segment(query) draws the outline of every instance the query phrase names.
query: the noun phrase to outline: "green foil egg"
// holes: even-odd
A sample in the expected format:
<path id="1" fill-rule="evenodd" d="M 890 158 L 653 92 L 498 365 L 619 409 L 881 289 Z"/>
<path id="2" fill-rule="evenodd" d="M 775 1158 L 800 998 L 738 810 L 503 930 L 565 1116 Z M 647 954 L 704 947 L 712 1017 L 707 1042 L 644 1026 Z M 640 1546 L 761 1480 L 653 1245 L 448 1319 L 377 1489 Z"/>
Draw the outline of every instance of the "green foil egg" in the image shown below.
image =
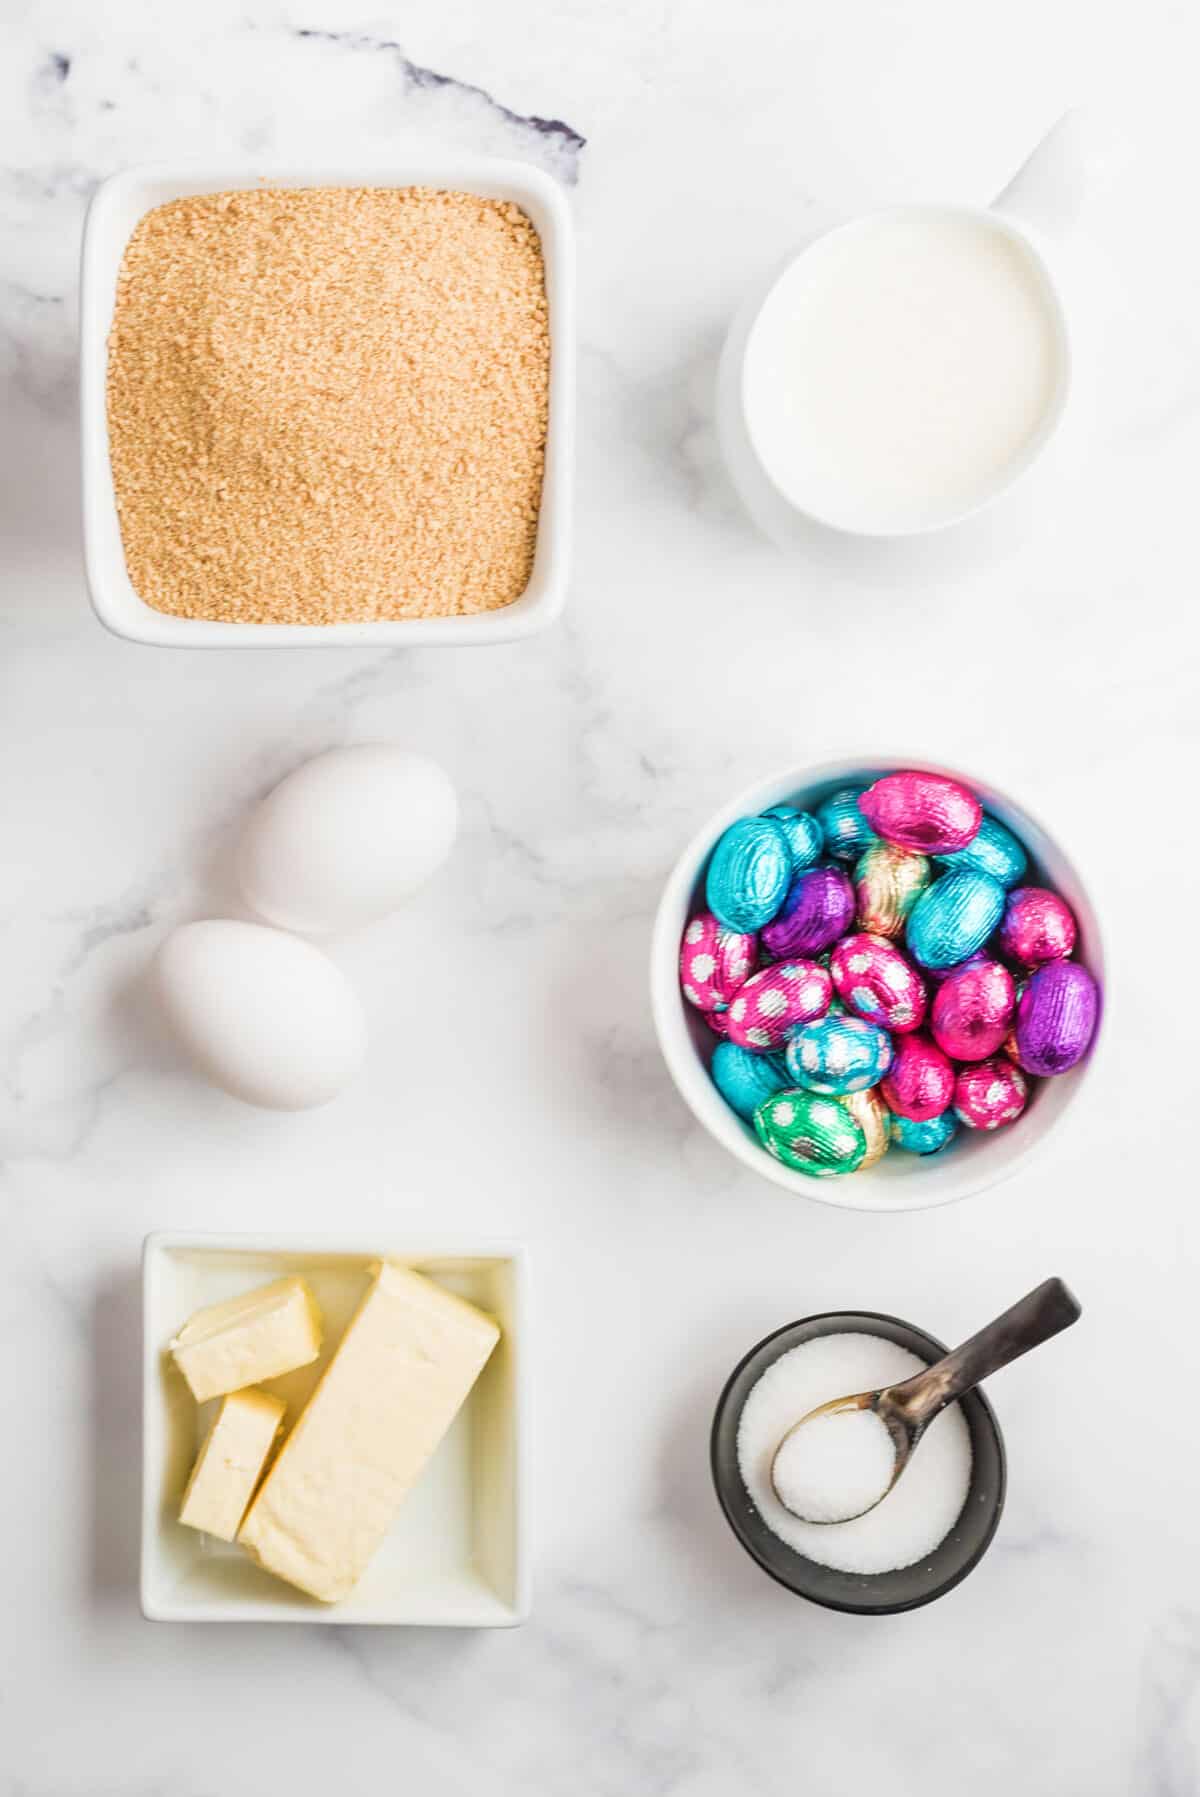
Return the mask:
<path id="1" fill-rule="evenodd" d="M 797 1089 L 776 1094 L 760 1105 L 754 1115 L 755 1132 L 766 1151 L 787 1167 L 812 1177 L 825 1177 L 853 1172 L 861 1165 L 867 1154 L 867 1140 L 862 1126 L 840 1100 Z"/>
<path id="2" fill-rule="evenodd" d="M 925 855 L 890 843 L 880 842 L 867 848 L 857 862 L 854 875 L 858 929 L 893 938 L 900 936 L 911 911 L 931 880 L 931 863 Z"/>

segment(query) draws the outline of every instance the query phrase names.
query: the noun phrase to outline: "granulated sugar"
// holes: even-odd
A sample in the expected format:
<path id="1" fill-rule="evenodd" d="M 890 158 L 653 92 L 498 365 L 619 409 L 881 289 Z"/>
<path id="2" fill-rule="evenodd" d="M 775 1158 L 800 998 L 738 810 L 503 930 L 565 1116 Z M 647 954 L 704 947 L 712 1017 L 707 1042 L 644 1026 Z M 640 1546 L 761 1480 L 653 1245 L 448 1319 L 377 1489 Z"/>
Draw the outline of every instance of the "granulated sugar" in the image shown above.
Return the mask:
<path id="1" fill-rule="evenodd" d="M 176 615 L 233 622 L 316 623 L 477 613 L 509 604 L 523 592 L 532 568 L 543 472 L 549 373 L 548 315 L 540 241 L 529 219 L 516 205 L 438 189 L 317 189 L 209 194 L 159 206 L 138 223 L 123 257 L 109 342 L 108 419 L 116 500 L 129 577 L 146 603 Z"/>
<path id="2" fill-rule="evenodd" d="M 743 1482 L 764 1523 L 783 1541 L 816 1563 L 853 1573 L 872 1574 L 904 1567 L 925 1558 L 954 1527 L 968 1495 L 972 1460 L 969 1432 L 958 1403 L 951 1406 L 931 1423 L 897 1485 L 875 1509 L 848 1522 L 825 1525 L 800 1521 L 782 1505 L 771 1487 L 772 1458 L 788 1429 L 809 1411 L 836 1398 L 885 1387 L 910 1377 L 927 1363 L 884 1338 L 849 1331 L 806 1341 L 779 1358 L 752 1387 L 738 1423 L 738 1458 Z"/>
<path id="3" fill-rule="evenodd" d="M 772 1476 L 775 1489 L 793 1515 L 820 1523 L 837 1523 L 856 1517 L 880 1500 L 894 1476 L 896 1452 L 890 1431 L 876 1412 L 868 1409 L 844 1409 L 814 1417 L 786 1436 L 775 1457 Z"/>

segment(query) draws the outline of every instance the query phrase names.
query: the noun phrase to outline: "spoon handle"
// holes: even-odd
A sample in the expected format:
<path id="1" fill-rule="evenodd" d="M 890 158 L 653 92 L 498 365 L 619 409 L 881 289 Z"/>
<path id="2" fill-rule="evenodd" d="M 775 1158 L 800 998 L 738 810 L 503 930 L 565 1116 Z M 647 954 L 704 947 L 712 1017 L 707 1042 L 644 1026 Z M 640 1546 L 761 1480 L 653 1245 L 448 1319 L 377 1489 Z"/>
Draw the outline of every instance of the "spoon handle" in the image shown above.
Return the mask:
<path id="1" fill-rule="evenodd" d="M 915 1431 L 923 1429 L 942 1409 L 994 1372 L 1073 1324 L 1081 1316 L 1081 1306 L 1062 1280 L 1054 1276 L 1044 1282 L 937 1363 L 889 1390 L 889 1397 Z"/>

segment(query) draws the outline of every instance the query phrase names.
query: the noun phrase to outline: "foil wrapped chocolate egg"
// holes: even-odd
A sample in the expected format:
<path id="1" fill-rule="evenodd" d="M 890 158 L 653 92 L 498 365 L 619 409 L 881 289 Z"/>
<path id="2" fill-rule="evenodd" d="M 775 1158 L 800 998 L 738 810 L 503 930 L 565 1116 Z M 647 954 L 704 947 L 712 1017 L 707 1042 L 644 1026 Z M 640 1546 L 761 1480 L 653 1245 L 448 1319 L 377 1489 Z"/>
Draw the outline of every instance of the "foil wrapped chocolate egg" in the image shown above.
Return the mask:
<path id="1" fill-rule="evenodd" d="M 684 931 L 680 955 L 680 983 L 685 999 L 700 1010 L 707 1012 L 724 1008 L 736 990 L 756 968 L 758 940 L 754 934 L 731 931 L 723 926 L 711 912 L 705 912 L 690 920 Z"/>
<path id="2" fill-rule="evenodd" d="M 945 854 L 966 848 L 977 834 L 983 813 L 978 801 L 966 787 L 948 777 L 906 769 L 883 777 L 867 788 L 858 799 L 860 811 L 879 836 L 892 843 L 930 855 Z"/>
<path id="3" fill-rule="evenodd" d="M 816 864 L 824 851 L 824 835 L 819 821 L 812 813 L 784 805 L 768 808 L 762 815 L 777 822 L 783 830 L 791 851 L 793 873 Z"/>
<path id="4" fill-rule="evenodd" d="M 1075 1066 L 1087 1052 L 1093 1040 L 1099 1018 L 1100 994 L 1097 982 L 1085 968 L 1075 962 L 1053 961 L 1035 970 L 1018 1003 L 1015 1035 L 1020 1066 L 1030 1073 L 1047 1076 L 1060 1074 Z"/>
<path id="5" fill-rule="evenodd" d="M 930 1012 L 930 1028 L 935 1041 L 948 1057 L 967 1062 L 984 1060 L 1000 1049 L 1010 1029 L 1016 1001 L 1013 977 L 1000 962 L 981 957 L 951 971 L 935 991 Z"/>
<path id="6" fill-rule="evenodd" d="M 866 1171 L 876 1164 L 890 1147 L 890 1113 L 880 1097 L 878 1087 L 840 1096 L 839 1101 L 863 1130 L 867 1150 L 856 1171 Z"/>
<path id="7" fill-rule="evenodd" d="M 821 1094 L 839 1096 L 860 1091 L 876 1085 L 891 1065 L 893 1052 L 890 1036 L 878 1025 L 856 1016 L 832 1016 L 827 1014 L 794 1030 L 786 1044 L 785 1061 L 792 1084 Z"/>
<path id="8" fill-rule="evenodd" d="M 948 1058 L 936 1044 L 922 1033 L 911 1033 L 900 1037 L 895 1044 L 892 1065 L 882 1084 L 881 1093 L 891 1112 L 915 1122 L 927 1121 L 946 1111 L 952 1102 L 956 1074 Z"/>
<path id="9" fill-rule="evenodd" d="M 891 1031 L 905 1032 L 918 1028 L 926 1013 L 927 996 L 924 982 L 895 944 L 885 937 L 859 932 L 842 938 L 831 951 L 830 968 L 834 989 L 848 1010 Z"/>
<path id="10" fill-rule="evenodd" d="M 958 1131 L 959 1123 L 953 1110 L 949 1109 L 934 1117 L 919 1121 L 900 1115 L 892 1115 L 889 1128 L 891 1142 L 903 1150 L 921 1155 L 930 1155 L 940 1152 L 952 1141 Z"/>
<path id="11" fill-rule="evenodd" d="M 948 872 L 967 868 L 987 874 L 1008 890 L 1025 875 L 1028 864 L 1026 852 L 1014 832 L 985 812 L 976 835 L 966 848 L 939 857 L 942 865 Z"/>
<path id="12" fill-rule="evenodd" d="M 909 916 L 906 933 L 907 945 L 915 960 L 924 967 L 934 969 L 953 966 L 974 954 L 994 932 L 1004 912 L 1005 891 L 992 877 L 972 869 L 964 869 L 938 877 L 918 899 Z"/>
<path id="13" fill-rule="evenodd" d="M 853 920 L 855 908 L 854 890 L 847 875 L 840 867 L 823 866 L 805 869 L 795 874 L 781 908 L 762 933 L 762 944 L 767 953 L 776 958 L 816 955 L 826 950 L 845 933 Z"/>
<path id="14" fill-rule="evenodd" d="M 713 1082 L 724 1099 L 737 1114 L 748 1122 L 752 1122 L 755 1112 L 764 1101 L 791 1084 L 782 1056 L 753 1052 L 729 1041 L 718 1043 L 713 1055 L 709 1071 Z"/>
<path id="15" fill-rule="evenodd" d="M 784 900 L 792 874 L 792 856 L 786 834 L 778 820 L 764 817 L 749 817 L 738 820 L 723 833 L 712 852 L 706 880 L 707 905 L 724 927 L 742 933 L 755 932 L 771 920 Z"/>
<path id="16" fill-rule="evenodd" d="M 706 1012 L 702 1014 L 705 1022 L 714 1033 L 723 1038 L 727 1038 L 729 1025 L 728 1018 L 728 1011 L 727 1007 L 723 1009 Z"/>
<path id="17" fill-rule="evenodd" d="M 1034 968 L 1055 960 L 1069 958 L 1074 948 L 1077 934 L 1074 916 L 1062 898 L 1050 889 L 1026 886 L 1009 892 L 999 933 L 999 943 L 1004 954 L 1023 967 Z"/>
<path id="18" fill-rule="evenodd" d="M 866 848 L 879 838 L 859 809 L 858 801 L 864 787 L 853 786 L 841 790 L 816 807 L 815 814 L 823 833 L 826 852 L 838 860 L 855 862 Z"/>
<path id="19" fill-rule="evenodd" d="M 867 1145 L 864 1130 L 839 1100 L 797 1089 L 787 1090 L 765 1101 L 755 1113 L 754 1126 L 762 1146 L 775 1158 L 792 1169 L 814 1177 L 845 1174 L 856 1170 L 866 1157 Z"/>
<path id="20" fill-rule="evenodd" d="M 931 866 L 926 856 L 891 843 L 879 842 L 867 848 L 857 862 L 855 869 L 856 921 L 860 930 L 892 938 L 899 936 L 915 903 L 930 882 Z"/>
<path id="21" fill-rule="evenodd" d="M 795 960 L 776 963 L 755 974 L 737 991 L 728 1008 L 728 1038 L 743 1047 L 761 1052 L 780 1048 L 795 1027 L 825 1014 L 831 994 L 830 974 L 812 961 Z"/>
<path id="22" fill-rule="evenodd" d="M 960 1121 L 969 1127 L 991 1131 L 1015 1120 L 1024 1109 L 1028 1093 L 1028 1086 L 1020 1069 L 1005 1057 L 996 1057 L 960 1069 L 955 1082 L 954 1109 Z"/>

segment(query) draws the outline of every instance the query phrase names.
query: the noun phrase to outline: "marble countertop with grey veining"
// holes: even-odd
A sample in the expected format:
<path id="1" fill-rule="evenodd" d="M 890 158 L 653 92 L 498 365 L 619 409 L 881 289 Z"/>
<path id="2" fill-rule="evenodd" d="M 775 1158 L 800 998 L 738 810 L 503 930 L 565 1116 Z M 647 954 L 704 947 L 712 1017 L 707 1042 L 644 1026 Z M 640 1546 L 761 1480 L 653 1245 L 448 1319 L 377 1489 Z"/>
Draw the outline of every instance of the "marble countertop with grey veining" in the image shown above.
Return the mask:
<path id="1" fill-rule="evenodd" d="M 1200 1791 L 1200 1441 L 1195 1422 L 1198 1242 L 1194 1123 L 1198 743 L 1195 488 L 1200 456 L 1200 245 L 1194 227 L 1196 19 L 1167 0 L 1099 11 L 1080 0 L 830 8 L 811 1 L 401 4 L 374 15 L 326 0 L 167 8 L 143 0 L 10 6 L 0 24 L 0 1509 L 6 1553 L 0 1637 L 0 1792 L 6 1797 L 247 1797 L 269 1789 L 612 1796 L 895 1792 L 896 1797 Z M 566 622 L 538 640 L 479 651 L 214 654 L 143 650 L 107 637 L 89 614 L 80 565 L 75 326 L 79 226 L 96 180 L 142 159 L 403 158 L 436 147 L 529 158 L 569 187 L 580 239 L 580 415 L 575 566 Z M 655 896 L 685 837 L 737 787 L 777 767 L 892 745 L 977 768 L 1028 799 L 1075 846 L 1097 892 L 1113 959 L 1108 1050 L 1086 1115 L 1021 1178 L 963 1206 L 888 1219 L 793 1202 L 737 1166 L 690 1122 L 654 1045 L 644 974 Z M 149 1229 L 385 1231 L 405 1227 L 526 1237 L 538 1290 L 535 1615 L 516 1633 L 169 1627 L 137 1611 L 139 1243 Z M 710 420 L 714 358 L 740 296 L 818 216 L 911 197 L 987 200 L 1067 103 L 1096 95 L 1116 111 L 1124 150 L 1079 223 L 1077 298 L 1088 344 L 1074 451 L 1035 507 L 924 545 L 859 546 L 830 537 L 786 556 L 756 535 L 723 480 Z M 727 1533 L 707 1481 L 707 1423 L 725 1373 L 751 1342 L 791 1317 L 841 1305 L 892 1310 L 953 1339 L 1054 1270 L 1081 1293 L 1082 1325 L 995 1383 L 1012 1476 L 1003 1529 L 977 1573 L 937 1606 L 874 1622 L 808 1608 L 761 1576 Z M 364 1078 L 327 1110 L 290 1118 L 250 1111 L 199 1084 L 173 1057 L 143 999 L 147 957 L 172 923 L 229 906 L 229 841 L 249 802 L 308 753 L 368 737 L 420 747 L 450 768 L 463 796 L 463 838 L 446 872 L 406 911 L 334 950 L 367 1001 L 373 1048 Z M 464 1138 L 457 1105 L 469 1081 L 479 1126 Z"/>

